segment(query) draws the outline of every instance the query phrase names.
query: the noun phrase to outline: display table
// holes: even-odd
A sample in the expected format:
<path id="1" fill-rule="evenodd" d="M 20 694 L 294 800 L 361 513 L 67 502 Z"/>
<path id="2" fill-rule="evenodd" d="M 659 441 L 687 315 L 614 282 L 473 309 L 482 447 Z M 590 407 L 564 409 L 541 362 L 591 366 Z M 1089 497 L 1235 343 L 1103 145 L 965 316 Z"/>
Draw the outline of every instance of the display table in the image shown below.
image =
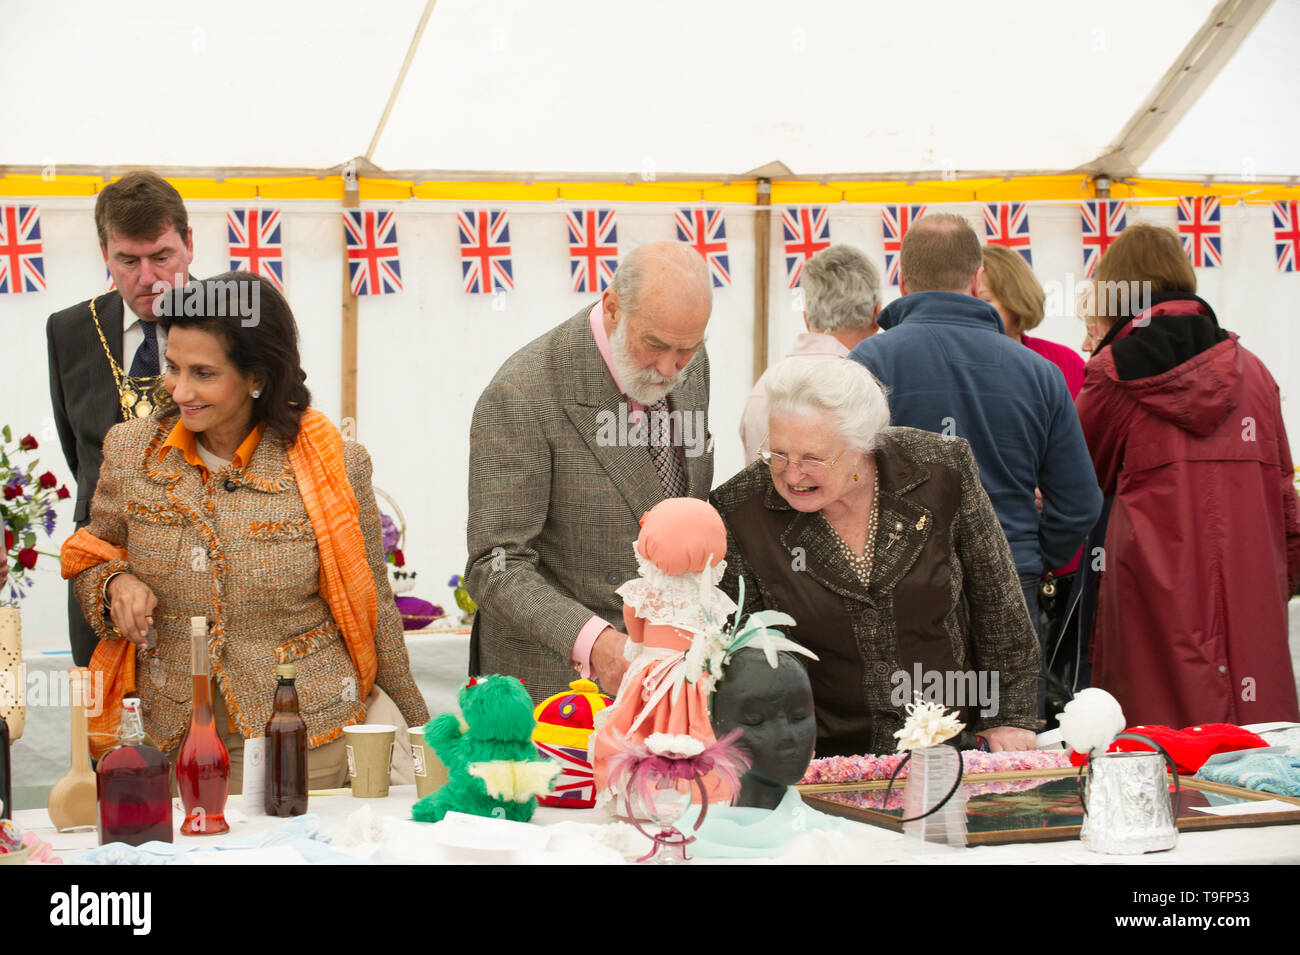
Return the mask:
<path id="1" fill-rule="evenodd" d="M 13 745 L 15 776 L 13 785 L 16 808 L 27 808 L 44 805 L 50 788 L 68 769 L 69 737 L 69 697 L 66 672 L 74 664 L 69 652 L 24 655 L 23 685 L 28 695 L 27 722 L 23 737 Z M 459 710 L 456 694 L 467 678 L 470 628 L 455 626 L 407 633 L 406 640 L 413 676 L 431 714 Z"/>
<path id="2" fill-rule="evenodd" d="M 311 826 L 295 819 L 296 826 L 325 834 L 330 841 L 315 840 L 309 848 L 327 857 L 316 861 L 335 863 L 444 863 L 621 864 L 642 855 L 650 845 L 645 837 L 606 810 L 539 809 L 528 831 L 520 834 L 474 833 L 450 823 L 426 824 L 410 820 L 410 808 L 416 798 L 414 786 L 394 787 L 387 798 L 364 800 L 352 797 L 348 789 L 310 796 Z M 847 863 L 968 865 L 1047 864 L 1112 865 L 1300 864 L 1300 826 L 1281 826 L 1181 833 L 1175 850 L 1139 856 L 1107 856 L 1094 854 L 1077 841 L 946 849 L 914 855 L 905 850 L 903 836 L 863 823 L 833 833 L 810 831 L 798 836 L 778 862 L 805 864 Z M 179 821 L 174 843 L 187 863 L 220 862 L 302 863 L 313 853 L 300 851 L 301 841 L 286 839 L 254 849 L 208 850 L 271 835 L 287 821 L 258 815 L 234 820 L 230 834 L 194 838 L 179 835 Z M 15 822 L 46 840 L 66 863 L 74 863 L 98 845 L 95 831 L 60 833 L 52 828 L 44 809 L 15 812 Z M 240 810 L 242 798 L 232 797 L 230 807 Z"/>

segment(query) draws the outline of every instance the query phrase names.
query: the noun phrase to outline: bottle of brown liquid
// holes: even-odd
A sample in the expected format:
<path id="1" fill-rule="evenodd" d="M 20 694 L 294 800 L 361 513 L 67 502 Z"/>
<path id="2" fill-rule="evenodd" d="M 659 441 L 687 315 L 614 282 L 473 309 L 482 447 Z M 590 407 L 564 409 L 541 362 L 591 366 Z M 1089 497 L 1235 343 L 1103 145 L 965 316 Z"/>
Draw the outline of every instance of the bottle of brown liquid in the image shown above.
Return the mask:
<path id="1" fill-rule="evenodd" d="M 308 801 L 307 752 L 307 731 L 305 723 L 299 713 L 299 703 L 295 685 L 296 670 L 293 664 L 281 664 L 276 667 L 278 681 L 273 703 L 272 714 L 266 726 L 266 760 L 265 809 L 267 814 L 279 816 L 300 815 L 306 812 Z"/>

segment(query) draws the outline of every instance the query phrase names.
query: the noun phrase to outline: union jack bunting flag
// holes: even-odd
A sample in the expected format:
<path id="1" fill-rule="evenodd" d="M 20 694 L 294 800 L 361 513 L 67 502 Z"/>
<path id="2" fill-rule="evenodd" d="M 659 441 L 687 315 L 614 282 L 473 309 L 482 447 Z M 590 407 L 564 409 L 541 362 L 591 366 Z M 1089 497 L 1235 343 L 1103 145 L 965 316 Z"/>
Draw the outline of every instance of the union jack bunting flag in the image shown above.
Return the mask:
<path id="1" fill-rule="evenodd" d="M 790 289 L 799 287 L 803 267 L 810 258 L 830 245 L 830 228 L 828 208 L 813 206 L 802 208 L 787 208 L 782 211 L 782 223 L 785 261 Z"/>
<path id="2" fill-rule="evenodd" d="M 507 210 L 464 210 L 459 213 L 457 221 L 461 248 L 461 265 L 464 292 L 489 294 L 498 291 L 509 291 L 514 289 L 510 236 Z"/>
<path id="3" fill-rule="evenodd" d="M 1220 200 L 1216 197 L 1183 197 L 1178 200 L 1178 231 L 1182 238 L 1183 246 L 1194 269 L 1222 266 L 1221 237 L 1221 219 Z"/>
<path id="4" fill-rule="evenodd" d="M 115 290 L 116 286 L 110 270 L 105 265 L 106 277 L 108 284 L 107 289 L 110 291 Z"/>
<path id="5" fill-rule="evenodd" d="M 687 207 L 677 210 L 675 221 L 678 240 L 692 245 L 708 264 L 714 287 L 730 286 L 731 282 L 725 225 L 721 209 L 704 209 Z"/>
<path id="6" fill-rule="evenodd" d="M 1032 266 L 1029 226 L 1026 203 L 988 203 L 983 206 L 986 238 L 986 244 L 1002 246 L 1020 253 L 1026 263 Z"/>
<path id="7" fill-rule="evenodd" d="M 231 271 L 243 271 L 267 277 L 279 291 L 283 292 L 283 251 L 280 210 L 254 209 L 228 211 L 227 217 L 230 267 Z"/>
<path id="8" fill-rule="evenodd" d="M 1126 205 L 1123 201 L 1109 200 L 1085 200 L 1081 206 L 1082 236 L 1085 277 L 1093 277 L 1098 261 L 1126 224 Z"/>
<path id="9" fill-rule="evenodd" d="M 393 210 L 348 210 L 343 213 L 352 294 L 357 296 L 394 293 L 402 290 L 395 215 Z"/>
<path id="10" fill-rule="evenodd" d="M 0 206 L 0 293 L 39 292 L 46 288 L 43 260 L 43 246 L 40 230 L 38 206 Z"/>
<path id="11" fill-rule="evenodd" d="M 882 219 L 885 255 L 888 283 L 893 286 L 899 286 L 899 267 L 901 243 L 911 225 L 925 213 L 926 205 L 883 205 L 882 210 Z"/>
<path id="12" fill-rule="evenodd" d="M 570 210 L 566 217 L 568 233 L 572 290 L 583 294 L 606 290 L 619 263 L 614 209 L 594 210 Z"/>
<path id="13" fill-rule="evenodd" d="M 1274 201 L 1272 205 L 1275 236 L 1276 257 L 1278 270 L 1286 272 L 1300 271 L 1300 209 L 1296 201 Z"/>

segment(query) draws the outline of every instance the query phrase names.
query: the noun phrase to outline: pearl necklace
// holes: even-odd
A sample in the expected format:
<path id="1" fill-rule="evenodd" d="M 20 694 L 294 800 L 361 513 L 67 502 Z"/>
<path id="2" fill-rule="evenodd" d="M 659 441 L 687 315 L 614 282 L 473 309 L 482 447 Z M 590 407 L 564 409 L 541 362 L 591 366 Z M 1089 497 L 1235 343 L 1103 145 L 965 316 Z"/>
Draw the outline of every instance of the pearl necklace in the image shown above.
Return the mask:
<path id="1" fill-rule="evenodd" d="M 848 545 L 824 516 L 822 518 L 830 529 L 853 572 L 865 586 L 869 581 L 874 561 L 874 547 L 879 515 L 879 480 L 877 471 L 873 478 L 873 500 L 871 508 L 864 551 L 861 556 L 855 555 Z"/>

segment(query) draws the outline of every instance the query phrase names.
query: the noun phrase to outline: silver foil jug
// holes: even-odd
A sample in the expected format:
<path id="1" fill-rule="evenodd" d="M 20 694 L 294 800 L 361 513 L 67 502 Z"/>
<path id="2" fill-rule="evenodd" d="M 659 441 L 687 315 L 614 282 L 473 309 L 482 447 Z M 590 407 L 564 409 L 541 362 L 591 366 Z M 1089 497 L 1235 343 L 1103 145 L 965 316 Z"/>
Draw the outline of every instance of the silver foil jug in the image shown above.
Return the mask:
<path id="1" fill-rule="evenodd" d="M 1170 797 L 1166 768 L 1168 756 L 1162 748 L 1159 752 L 1122 752 L 1099 755 L 1090 758 L 1085 806 L 1085 816 L 1080 835 L 1081 841 L 1095 852 L 1106 854 L 1138 854 L 1168 850 L 1175 846 L 1177 835 L 1173 802 Z M 1175 768 L 1174 779 L 1177 788 L 1178 782 Z M 1126 733 L 1119 738 L 1133 738 Z"/>

